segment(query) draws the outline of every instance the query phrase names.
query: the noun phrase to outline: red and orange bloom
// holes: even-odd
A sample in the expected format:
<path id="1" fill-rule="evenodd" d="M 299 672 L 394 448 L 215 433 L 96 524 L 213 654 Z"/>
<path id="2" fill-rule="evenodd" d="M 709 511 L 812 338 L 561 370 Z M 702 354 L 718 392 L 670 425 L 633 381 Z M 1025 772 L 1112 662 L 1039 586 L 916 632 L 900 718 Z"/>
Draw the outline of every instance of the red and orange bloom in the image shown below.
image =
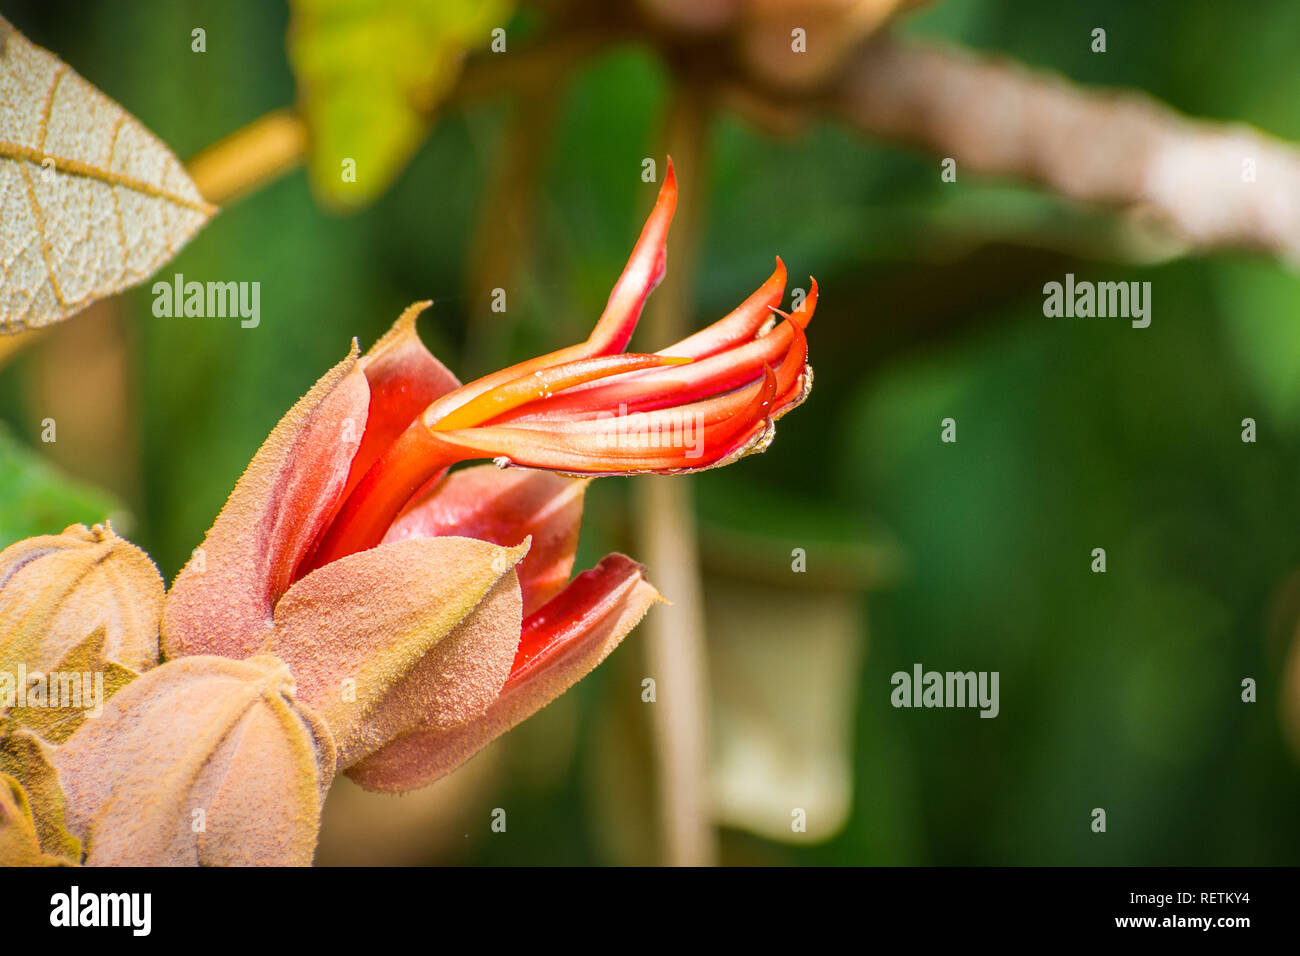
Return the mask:
<path id="1" fill-rule="evenodd" d="M 414 334 L 418 303 L 363 357 L 355 349 L 290 410 L 258 452 L 196 554 L 177 579 L 163 607 L 162 645 L 167 658 L 206 653 L 241 658 L 270 653 L 289 663 L 300 699 L 325 719 L 336 740 L 339 766 L 368 788 L 398 791 L 431 782 L 558 695 L 592 669 L 660 598 L 636 562 L 615 553 L 570 581 L 586 482 L 591 476 L 692 471 L 722 465 L 767 447 L 775 420 L 804 399 L 810 386 L 805 330 L 817 301 L 816 283 L 793 315 L 778 312 L 786 281 L 783 265 L 731 315 L 654 355 L 624 353 L 647 297 L 661 278 L 677 187 L 670 162 L 658 201 L 588 341 L 461 385 Z M 493 458 L 495 463 L 448 472 L 454 464 Z"/>

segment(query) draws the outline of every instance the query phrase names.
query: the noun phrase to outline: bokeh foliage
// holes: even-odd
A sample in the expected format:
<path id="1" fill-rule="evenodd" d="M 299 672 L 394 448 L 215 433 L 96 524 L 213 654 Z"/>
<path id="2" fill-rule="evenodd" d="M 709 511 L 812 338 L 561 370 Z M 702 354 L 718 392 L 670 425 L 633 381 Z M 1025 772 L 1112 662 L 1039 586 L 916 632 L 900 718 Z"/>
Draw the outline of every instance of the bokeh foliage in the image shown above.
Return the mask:
<path id="1" fill-rule="evenodd" d="M 885 525 L 906 557 L 902 577 L 868 599 L 873 631 L 858 702 L 854 814 L 838 838 L 805 850 L 728 832 L 724 860 L 791 863 L 1292 864 L 1300 854 L 1299 773 L 1278 724 L 1279 673 L 1298 609 L 1284 586 L 1300 563 L 1300 277 L 1254 257 L 1218 256 L 1142 268 L 1078 255 L 1045 238 L 1095 214 L 1006 183 L 940 183 L 935 158 L 872 142 L 827 122 L 776 142 L 725 113 L 711 129 L 710 167 L 679 172 L 707 184 L 706 231 L 698 262 L 695 325 L 722 314 L 766 276 L 775 252 L 790 266 L 793 286 L 815 272 L 824 294 L 810 337 L 818 387 L 764 456 L 701 478 L 705 502 L 746 494 L 818 509 L 833 526 Z M 491 354 L 465 355 L 471 325 L 501 320 L 466 288 L 467 255 L 509 113 L 494 101 L 447 110 L 395 185 L 363 212 L 339 218 L 317 207 L 301 170 L 223 212 L 163 275 L 262 281 L 262 324 L 254 331 L 220 319 L 154 319 L 147 287 L 124 296 L 138 397 L 139 481 L 124 503 L 136 516 L 132 535 L 171 579 L 272 424 L 356 338 L 370 344 L 411 300 L 437 300 L 421 328 L 427 343 L 462 377 L 581 337 L 604 302 L 655 188 L 639 181 L 641 158 L 652 155 L 672 80 L 648 49 L 626 46 L 591 59 L 562 90 L 554 133 L 533 160 L 542 169 L 532 256 L 512 290 L 508 327 Z M 1212 0 L 1104 1 L 1075 9 L 1023 0 L 952 0 L 916 15 L 906 29 L 1000 52 L 1089 84 L 1137 86 L 1188 113 L 1255 124 L 1283 138 L 1300 139 L 1300 8 L 1288 0 L 1261 0 L 1246 16 Z M 125 106 L 184 156 L 296 96 L 284 47 L 288 10 L 254 0 L 191 3 L 42 1 L 6 11 L 15 24 Z M 576 736 L 551 775 L 512 774 L 493 804 L 512 807 L 510 840 L 477 839 L 455 858 L 479 862 L 604 862 L 610 851 L 593 824 L 607 795 L 590 769 L 596 721 L 640 680 L 635 666 L 603 669 L 517 734 Z M 982 721 L 971 711 L 892 710 L 888 676 L 917 662 L 941 670 L 1000 670 L 1002 716 Z M 1070 270 L 1082 278 L 1151 281 L 1155 312 L 1146 331 L 1116 320 L 1043 318 L 1040 287 Z M 579 563 L 626 541 L 626 483 L 595 483 Z M 0 374 L 4 419 L 37 454 L 42 411 L 26 387 L 28 354 Z M 37 511 L 5 492 L 0 527 L 34 534 Z M 757 507 L 724 519 L 761 533 L 775 516 Z M 1090 54 L 1086 38 L 1094 25 L 1108 28 L 1109 53 Z M 938 442 L 940 418 L 958 419 L 958 444 Z M 1108 573 L 1088 573 L 1091 548 L 1107 548 Z M 1240 680 L 1257 678 L 1260 703 L 1241 704 Z M 1109 832 L 1089 832 L 1091 808 L 1107 808 Z M 1258 420 L 1259 443 L 1240 442 L 1242 418 Z M 207 29 L 207 54 L 189 52 L 193 27 Z M 522 212 L 490 225 L 504 234 L 521 226 Z M 100 474 L 90 461 L 77 476 L 92 483 Z"/>

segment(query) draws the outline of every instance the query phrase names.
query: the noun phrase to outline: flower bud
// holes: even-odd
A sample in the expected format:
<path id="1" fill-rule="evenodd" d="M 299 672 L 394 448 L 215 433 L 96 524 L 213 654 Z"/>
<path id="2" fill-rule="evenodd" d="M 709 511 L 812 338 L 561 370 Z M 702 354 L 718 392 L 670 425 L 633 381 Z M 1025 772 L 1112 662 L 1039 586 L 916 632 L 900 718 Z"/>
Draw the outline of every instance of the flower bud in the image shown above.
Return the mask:
<path id="1" fill-rule="evenodd" d="M 168 662 L 136 679 L 112 698 L 100 718 L 86 721 L 55 753 L 53 760 L 63 787 L 68 831 L 83 841 L 89 865 L 310 865 L 315 848 L 321 802 L 336 769 L 333 738 L 322 720 L 295 700 L 289 668 L 278 658 L 264 655 L 242 660 L 197 655 Z"/>
<path id="2" fill-rule="evenodd" d="M 0 666 L 10 670 L 22 662 L 30 672 L 56 669 L 65 656 L 100 628 L 104 629 L 102 656 L 138 672 L 152 667 L 158 661 L 158 627 L 164 594 L 163 580 L 147 554 L 114 533 L 108 523 L 90 528 L 72 524 L 60 534 L 27 538 L 0 552 Z"/>

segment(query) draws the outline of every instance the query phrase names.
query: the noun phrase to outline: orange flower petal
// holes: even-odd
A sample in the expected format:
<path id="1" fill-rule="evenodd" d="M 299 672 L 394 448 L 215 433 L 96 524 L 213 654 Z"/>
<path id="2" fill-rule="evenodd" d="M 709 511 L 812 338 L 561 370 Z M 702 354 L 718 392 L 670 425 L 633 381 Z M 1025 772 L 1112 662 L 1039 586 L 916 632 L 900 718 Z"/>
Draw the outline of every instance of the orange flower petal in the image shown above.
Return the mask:
<path id="1" fill-rule="evenodd" d="M 587 342 L 595 355 L 623 351 L 632 335 L 646 300 L 662 279 L 666 266 L 666 243 L 677 200 L 677 183 L 672 160 L 669 156 L 664 180 L 655 205 L 636 243 L 623 272 L 612 290 L 605 309 Z"/>
<path id="2" fill-rule="evenodd" d="M 684 405 L 701 398 L 726 392 L 748 384 L 761 377 L 765 368 L 780 365 L 803 330 L 793 328 L 797 323 L 792 320 L 783 323 L 761 337 L 684 365 L 660 368 L 602 383 L 596 388 L 568 390 L 545 401 L 533 402 L 493 418 L 491 424 L 542 423 L 566 417 L 580 420 L 600 411 L 613 411 L 626 414 Z"/>
<path id="3" fill-rule="evenodd" d="M 681 355 L 699 359 L 719 353 L 735 345 L 751 340 L 769 318 L 771 309 L 779 306 L 784 294 L 787 275 L 783 261 L 777 256 L 775 271 L 750 297 L 728 315 L 670 347 L 661 350 L 661 354 Z"/>
<path id="4" fill-rule="evenodd" d="M 667 172 L 656 202 L 625 267 L 610 296 L 605 309 L 586 342 L 519 363 L 471 382 L 437 400 L 426 413 L 425 421 L 434 422 L 485 392 L 525 375 L 557 365 L 595 356 L 608 355 L 623 351 L 632 335 L 646 300 L 663 276 L 666 265 L 666 240 L 676 204 L 677 190 L 675 172 L 669 157 Z"/>
<path id="5" fill-rule="evenodd" d="M 763 378 L 744 388 L 679 407 L 620 416 L 610 414 L 584 420 L 479 427 L 438 433 L 437 439 L 456 450 L 438 453 L 463 459 L 497 457 L 515 465 L 592 476 L 690 472 L 716 467 L 766 447 L 778 382 L 771 370 L 765 370 Z"/>
<path id="6" fill-rule="evenodd" d="M 618 354 L 585 358 L 540 369 L 484 392 L 447 415 L 436 418 L 424 416 L 422 423 L 436 431 L 449 430 L 474 426 L 522 408 L 549 407 L 553 394 L 575 386 L 634 371 L 686 364 L 692 360 L 680 357 L 640 354 Z"/>
<path id="7" fill-rule="evenodd" d="M 425 408 L 437 398 L 460 387 L 460 381 L 425 346 L 416 332 L 417 317 L 433 303 L 426 301 L 416 303 L 406 309 L 388 332 L 361 358 L 360 363 L 370 387 L 370 402 L 367 421 L 359 448 L 353 460 L 344 497 L 386 449 Z"/>

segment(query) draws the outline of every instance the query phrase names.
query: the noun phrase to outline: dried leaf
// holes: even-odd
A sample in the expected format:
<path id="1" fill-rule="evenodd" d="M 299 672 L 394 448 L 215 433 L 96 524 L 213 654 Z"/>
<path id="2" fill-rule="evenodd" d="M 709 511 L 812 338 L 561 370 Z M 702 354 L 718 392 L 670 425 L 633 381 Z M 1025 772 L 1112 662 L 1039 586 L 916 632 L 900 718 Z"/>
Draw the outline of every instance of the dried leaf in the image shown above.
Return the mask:
<path id="1" fill-rule="evenodd" d="M 0 773 L 9 774 L 23 787 L 29 800 L 36 832 L 43 850 L 47 855 L 63 859 L 70 863 L 79 863 L 81 858 L 81 842 L 66 830 L 63 792 L 51 760 L 53 749 L 32 734 L 21 730 L 6 732 L 0 727 Z"/>
<path id="2" fill-rule="evenodd" d="M 33 44 L 0 17 L 0 222 L 0 333 L 35 328 L 64 319 L 96 300 L 140 283 L 172 257 L 215 211 L 202 197 L 174 155 L 140 123 L 49 52 Z"/>
<path id="3" fill-rule="evenodd" d="M 30 706 L 14 707 L 8 714 L 15 724 L 24 726 L 52 744 L 62 743 L 76 731 L 88 716 L 97 716 L 108 699 L 138 676 L 137 672 L 104 657 L 105 629 L 101 626 L 61 659 L 50 676 L 51 694 L 57 680 L 60 691 L 61 706 Z"/>
<path id="4" fill-rule="evenodd" d="M 867 633 L 863 594 L 893 581 L 900 559 L 894 540 L 881 529 L 846 520 L 838 510 L 813 502 L 795 504 L 743 479 L 727 477 L 701 488 L 701 536 L 712 724 L 710 769 L 715 821 L 777 841 L 805 844 L 833 837 L 847 821 L 853 802 L 853 725 Z M 803 810 L 804 830 L 791 828 L 794 808 Z M 753 515 L 765 516 L 758 527 Z"/>
<path id="5" fill-rule="evenodd" d="M 291 674 L 282 660 L 264 655 L 241 661 L 200 655 L 166 663 L 139 678 L 112 699 L 99 719 L 87 721 L 52 757 L 65 795 L 69 830 L 85 842 L 89 865 L 308 865 L 312 861 L 323 793 L 333 778 L 335 756 L 332 738 L 322 720 L 295 700 Z"/>
<path id="6" fill-rule="evenodd" d="M 321 201 L 339 208 L 354 208 L 373 200 L 385 190 L 415 152 L 426 133 L 434 111 L 458 75 L 463 56 L 471 48 L 489 46 L 492 28 L 505 27 L 513 3 L 493 0 L 294 0 L 289 42 L 290 59 L 299 85 L 299 104 L 310 131 L 309 176 Z M 349 162 L 354 175 L 345 178 Z"/>
<path id="7" fill-rule="evenodd" d="M 47 861 L 41 850 L 30 808 L 23 789 L 13 777 L 0 772 L 0 866 L 12 867 L 45 865 Z"/>
<path id="8" fill-rule="evenodd" d="M 852 805 L 852 735 L 858 676 L 864 646 L 861 596 L 848 591 L 806 591 L 712 577 L 705 580 L 709 665 L 714 719 L 711 770 L 716 819 L 727 826 L 744 829 L 781 842 L 805 843 L 826 840 L 844 827 Z M 804 809 L 806 830 L 791 830 L 791 808 Z"/>

